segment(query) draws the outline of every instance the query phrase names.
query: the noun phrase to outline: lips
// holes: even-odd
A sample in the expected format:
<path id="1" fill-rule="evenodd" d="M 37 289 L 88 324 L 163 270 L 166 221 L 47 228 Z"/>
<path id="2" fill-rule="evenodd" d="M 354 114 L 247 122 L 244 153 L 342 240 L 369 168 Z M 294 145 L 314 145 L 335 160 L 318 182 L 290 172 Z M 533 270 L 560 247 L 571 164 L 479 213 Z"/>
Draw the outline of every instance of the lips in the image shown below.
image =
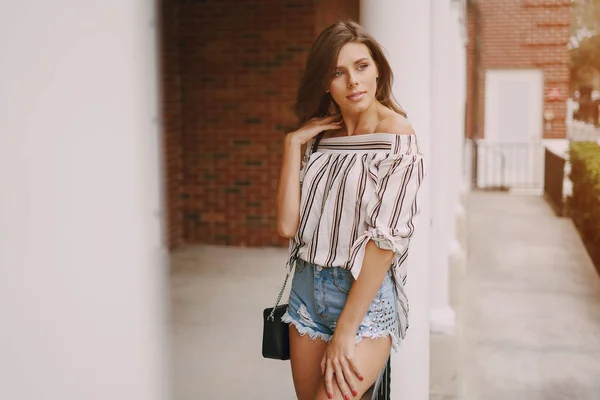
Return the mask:
<path id="1" fill-rule="evenodd" d="M 366 92 L 362 91 L 364 92 L 357 92 L 350 95 L 346 97 L 349 100 L 353 102 L 357 102 L 361 100 L 363 100 L 362 99 L 366 93 Z"/>

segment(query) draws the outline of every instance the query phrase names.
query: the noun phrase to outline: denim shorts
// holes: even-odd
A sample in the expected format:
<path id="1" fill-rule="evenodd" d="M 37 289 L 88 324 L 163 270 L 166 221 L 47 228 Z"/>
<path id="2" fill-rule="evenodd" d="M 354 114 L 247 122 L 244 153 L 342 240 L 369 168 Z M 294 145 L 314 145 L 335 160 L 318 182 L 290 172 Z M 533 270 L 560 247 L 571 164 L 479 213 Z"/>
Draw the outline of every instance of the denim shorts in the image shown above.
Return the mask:
<path id="1" fill-rule="evenodd" d="M 339 267 L 328 268 L 309 263 L 299 258 L 296 262 L 288 308 L 282 319 L 286 322 L 293 324 L 301 335 L 308 334 L 312 341 L 318 339 L 329 341 L 332 337 L 339 317 L 346 302 L 349 291 L 354 279 L 350 271 Z M 397 318 L 394 285 L 389 271 L 360 324 L 356 333 L 357 344 L 364 338 L 378 338 L 391 336 L 393 347 L 397 347 L 396 339 L 399 327 Z"/>

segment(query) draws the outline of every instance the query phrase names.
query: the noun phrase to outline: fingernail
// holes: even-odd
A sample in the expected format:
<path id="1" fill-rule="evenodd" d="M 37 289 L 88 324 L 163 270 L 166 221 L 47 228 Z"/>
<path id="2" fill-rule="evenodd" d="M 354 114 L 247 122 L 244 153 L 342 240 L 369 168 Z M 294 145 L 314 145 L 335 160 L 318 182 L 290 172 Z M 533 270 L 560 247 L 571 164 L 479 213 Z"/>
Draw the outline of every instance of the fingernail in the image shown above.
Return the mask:
<path id="1" fill-rule="evenodd" d="M 349 400 L 349 396 L 346 394 L 345 393 L 344 398 L 345 400 Z"/>
<path id="2" fill-rule="evenodd" d="M 353 395 L 353 396 L 357 396 L 358 394 L 359 393 L 355 390 L 352 391 Z"/>
<path id="3" fill-rule="evenodd" d="M 329 399 L 332 399 L 333 397 L 334 396 L 330 393 L 327 394 Z"/>
<path id="4" fill-rule="evenodd" d="M 363 381 L 364 379 L 365 378 L 361 376 L 359 377 L 360 381 Z"/>

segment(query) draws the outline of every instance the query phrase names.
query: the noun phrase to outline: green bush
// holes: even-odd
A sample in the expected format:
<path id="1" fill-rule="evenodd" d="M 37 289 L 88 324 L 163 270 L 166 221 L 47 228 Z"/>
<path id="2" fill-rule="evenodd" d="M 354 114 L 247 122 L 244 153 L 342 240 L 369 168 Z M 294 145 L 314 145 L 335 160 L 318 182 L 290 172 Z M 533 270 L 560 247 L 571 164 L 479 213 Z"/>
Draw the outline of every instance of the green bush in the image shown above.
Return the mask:
<path id="1" fill-rule="evenodd" d="M 573 183 L 573 192 L 569 204 L 569 212 L 583 239 L 596 265 L 600 267 L 600 146 L 594 142 L 572 142 L 570 148 L 570 157 L 571 169 L 570 178 Z"/>

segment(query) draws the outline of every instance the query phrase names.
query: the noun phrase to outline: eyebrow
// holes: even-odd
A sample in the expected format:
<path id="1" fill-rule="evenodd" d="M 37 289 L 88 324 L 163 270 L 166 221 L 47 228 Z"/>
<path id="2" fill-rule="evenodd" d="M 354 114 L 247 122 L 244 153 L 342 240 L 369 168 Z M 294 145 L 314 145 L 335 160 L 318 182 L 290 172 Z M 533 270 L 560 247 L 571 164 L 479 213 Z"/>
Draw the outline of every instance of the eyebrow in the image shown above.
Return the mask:
<path id="1" fill-rule="evenodd" d="M 353 64 L 357 64 L 365 61 L 369 61 L 371 60 L 367 57 L 365 57 L 360 59 L 359 59 L 354 62 Z M 341 66 L 337 66 L 336 69 L 342 69 L 346 67 Z"/>

